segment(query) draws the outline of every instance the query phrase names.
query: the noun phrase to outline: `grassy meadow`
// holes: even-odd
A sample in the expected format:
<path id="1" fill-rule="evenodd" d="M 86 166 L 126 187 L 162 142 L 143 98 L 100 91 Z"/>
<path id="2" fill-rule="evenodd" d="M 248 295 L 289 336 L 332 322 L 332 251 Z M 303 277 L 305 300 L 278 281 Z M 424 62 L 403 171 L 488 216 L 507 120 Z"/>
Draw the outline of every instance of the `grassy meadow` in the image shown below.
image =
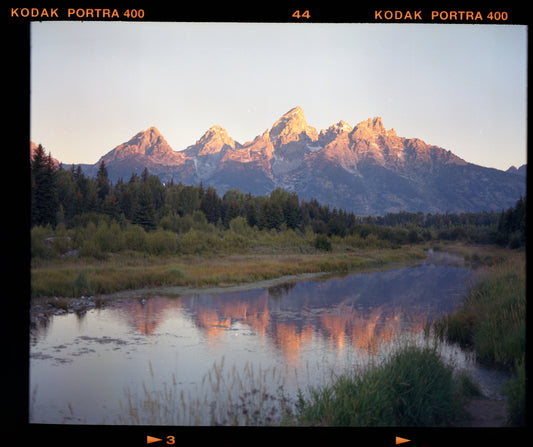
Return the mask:
<path id="1" fill-rule="evenodd" d="M 85 228 L 68 230 L 64 228 L 54 230 L 38 227 L 32 229 L 32 251 L 31 284 L 32 297 L 54 296 L 73 297 L 108 294 L 126 290 L 170 286 L 195 288 L 234 285 L 272 279 L 284 276 L 328 272 L 344 272 L 418 260 L 424 257 L 423 246 L 415 245 L 400 248 L 371 237 L 363 238 L 359 236 L 318 238 L 313 232 L 305 233 L 288 230 L 278 232 L 234 226 L 226 231 L 211 226 L 203 230 L 193 230 L 178 236 L 170 231 L 160 229 L 148 232 L 137 226 L 129 226 L 123 230 L 117 225 L 102 223 L 98 225 L 89 225 Z"/>

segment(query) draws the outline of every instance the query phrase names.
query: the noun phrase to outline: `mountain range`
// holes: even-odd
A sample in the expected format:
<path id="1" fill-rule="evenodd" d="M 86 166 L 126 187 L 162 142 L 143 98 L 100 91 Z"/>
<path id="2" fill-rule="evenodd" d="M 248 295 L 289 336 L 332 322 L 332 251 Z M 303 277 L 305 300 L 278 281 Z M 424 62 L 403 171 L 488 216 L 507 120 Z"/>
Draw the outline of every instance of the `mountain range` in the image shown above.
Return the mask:
<path id="1" fill-rule="evenodd" d="M 517 200 L 526 194 L 526 165 L 505 171 L 480 166 L 466 161 L 446 149 L 428 144 L 417 138 L 399 137 L 393 129 L 386 129 L 380 117 L 371 118 L 352 126 L 342 120 L 319 132 L 307 123 L 301 107 L 295 107 L 286 113 L 262 134 L 243 144 L 236 141 L 221 126 L 213 126 L 194 144 L 181 151 L 174 151 L 155 127 L 140 132 L 128 141 L 111 150 L 93 165 L 80 165 L 86 175 L 95 175 L 101 162 L 105 162 L 110 180 L 128 180 L 133 173 L 141 173 L 145 167 L 164 182 L 173 181 L 185 184 L 211 186 L 222 196 L 227 190 L 236 189 L 256 195 L 267 195 L 277 187 L 296 192 L 300 198 L 316 199 L 321 203 L 363 215 L 382 215 L 386 213 L 403 211 L 428 213 L 498 211 L 514 206 Z"/>

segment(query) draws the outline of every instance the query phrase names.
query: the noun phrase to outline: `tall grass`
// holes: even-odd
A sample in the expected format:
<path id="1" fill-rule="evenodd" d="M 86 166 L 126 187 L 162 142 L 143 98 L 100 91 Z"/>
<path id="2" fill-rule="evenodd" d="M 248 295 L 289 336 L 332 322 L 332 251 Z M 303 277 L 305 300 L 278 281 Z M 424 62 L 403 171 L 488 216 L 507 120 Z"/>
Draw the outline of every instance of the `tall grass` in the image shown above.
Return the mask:
<path id="1" fill-rule="evenodd" d="M 132 425 L 214 425 L 249 426 L 447 426 L 463 416 L 462 405 L 466 396 L 478 394 L 479 390 L 466 373 L 459 370 L 447 359 L 441 343 L 417 340 L 394 342 L 376 358 L 366 358 L 348 370 L 323 378 L 322 385 L 307 385 L 288 394 L 285 382 L 288 372 L 273 368 L 265 369 L 247 363 L 240 371 L 235 366 L 229 367 L 222 360 L 214 363 L 197 386 L 180 389 L 174 376 L 170 384 L 156 385 L 151 365 L 152 384 L 143 384 L 140 394 L 125 388 L 118 423 Z"/>
<path id="2" fill-rule="evenodd" d="M 481 278 L 469 290 L 459 310 L 434 323 L 435 332 L 442 339 L 458 343 L 463 347 L 468 347 L 474 350 L 479 360 L 488 364 L 508 369 L 514 372 L 514 377 L 505 385 L 504 392 L 508 399 L 508 419 L 511 424 L 523 424 L 525 420 L 525 400 L 526 392 L 525 369 L 526 337 L 526 295 L 525 291 L 526 277 L 525 261 L 522 253 L 485 269 Z"/>
<path id="3" fill-rule="evenodd" d="M 118 417 L 118 423 L 130 425 L 200 425 L 260 426 L 279 425 L 292 411 L 292 403 L 283 391 L 284 374 L 275 368 L 264 369 L 247 363 L 240 372 L 234 365 L 228 370 L 223 357 L 219 362 L 215 361 L 197 386 L 186 390 L 180 389 L 174 375 L 170 384 L 163 382 L 162 387 L 155 384 L 153 371 L 150 364 L 152 384 L 143 383 L 141 395 L 134 394 L 129 387 L 124 390 L 124 401 L 120 402 L 121 413 Z"/>
<path id="4" fill-rule="evenodd" d="M 504 393 L 508 399 L 508 420 L 510 424 L 517 425 L 525 425 L 526 421 L 526 382 L 525 357 L 516 362 L 515 370 L 516 376 L 507 382 L 504 387 Z"/>
<path id="5" fill-rule="evenodd" d="M 525 290 L 525 262 L 523 258 L 515 258 L 485 269 L 480 279 L 468 291 L 460 308 L 455 312 L 434 323 L 436 332 L 441 338 L 445 337 L 448 341 L 457 342 L 462 346 L 474 348 L 478 359 L 485 362 L 507 367 L 513 367 L 515 362 L 523 357 L 525 350 L 526 299 Z"/>
<path id="6" fill-rule="evenodd" d="M 31 288 L 33 297 L 46 296 L 78 297 L 89 294 L 107 294 L 125 290 L 165 286 L 197 287 L 248 283 L 291 275 L 328 272 L 346 272 L 354 269 L 378 267 L 390 263 L 420 259 L 423 255 L 421 248 L 409 250 L 367 250 L 348 254 L 344 253 L 283 254 L 197 256 L 144 256 L 133 253 L 114 254 L 105 260 L 61 260 L 56 262 L 50 261 L 33 267 L 31 273 Z"/>
<path id="7" fill-rule="evenodd" d="M 462 415 L 461 402 L 462 396 L 465 391 L 464 380 L 459 380 L 454 374 L 452 366 L 444 362 L 435 347 L 410 345 L 395 351 L 381 364 L 371 364 L 361 370 L 348 374 L 339 375 L 332 384 L 311 388 L 308 399 L 300 393 L 295 420 L 298 425 L 341 426 L 447 426 Z"/>

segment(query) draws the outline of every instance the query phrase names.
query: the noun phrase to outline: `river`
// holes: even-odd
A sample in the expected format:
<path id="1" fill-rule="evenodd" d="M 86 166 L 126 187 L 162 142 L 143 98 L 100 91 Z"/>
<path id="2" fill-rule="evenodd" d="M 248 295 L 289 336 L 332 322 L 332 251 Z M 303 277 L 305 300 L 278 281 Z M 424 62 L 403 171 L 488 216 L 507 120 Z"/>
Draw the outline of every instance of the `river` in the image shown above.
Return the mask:
<path id="1" fill-rule="evenodd" d="M 30 423 L 206 425 L 224 422 L 228 413 L 232 415 L 260 394 L 278 405 L 309 386 L 323 383 L 332 375 L 385 356 L 389 343 L 402 337 L 421 337 L 425 323 L 455 309 L 472 278 L 472 272 L 456 259 L 431 257 L 423 265 L 291 281 L 271 286 L 228 291 L 194 293 L 180 296 L 164 294 L 119 299 L 111 306 L 101 309 L 93 309 L 80 316 L 74 313 L 52 317 L 49 322 L 32 333 L 30 347 Z M 479 379 L 484 373 L 468 355 L 453 347 L 447 347 L 445 355 L 459 367 L 472 370 Z"/>

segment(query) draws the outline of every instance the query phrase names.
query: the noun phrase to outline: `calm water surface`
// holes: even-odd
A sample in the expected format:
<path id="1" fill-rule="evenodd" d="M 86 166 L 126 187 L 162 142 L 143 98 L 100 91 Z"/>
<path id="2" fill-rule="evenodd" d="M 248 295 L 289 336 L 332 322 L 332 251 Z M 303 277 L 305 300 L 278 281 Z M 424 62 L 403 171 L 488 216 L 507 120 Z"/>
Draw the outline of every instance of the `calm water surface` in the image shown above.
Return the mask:
<path id="1" fill-rule="evenodd" d="M 458 305 L 471 277 L 471 271 L 460 266 L 426 264 L 418 266 L 287 283 L 273 287 L 213 294 L 199 294 L 183 296 L 154 296 L 122 300 L 112 307 L 92 310 L 81 316 L 73 314 L 52 317 L 48 325 L 32 334 L 30 350 L 30 422 L 43 423 L 67 423 L 110 424 L 123 422 L 128 398 L 133 399 L 172 388 L 175 393 L 194 394 L 213 379 L 214 372 L 223 370 L 228 382 L 236 374 L 250 381 L 247 386 L 254 386 L 256 380 L 272 382 L 272 386 L 281 385 L 290 394 L 310 384 L 321 384 L 332 370 L 339 372 L 380 353 L 382 344 L 400 335 L 421 333 L 425 322 L 452 310 Z"/>

